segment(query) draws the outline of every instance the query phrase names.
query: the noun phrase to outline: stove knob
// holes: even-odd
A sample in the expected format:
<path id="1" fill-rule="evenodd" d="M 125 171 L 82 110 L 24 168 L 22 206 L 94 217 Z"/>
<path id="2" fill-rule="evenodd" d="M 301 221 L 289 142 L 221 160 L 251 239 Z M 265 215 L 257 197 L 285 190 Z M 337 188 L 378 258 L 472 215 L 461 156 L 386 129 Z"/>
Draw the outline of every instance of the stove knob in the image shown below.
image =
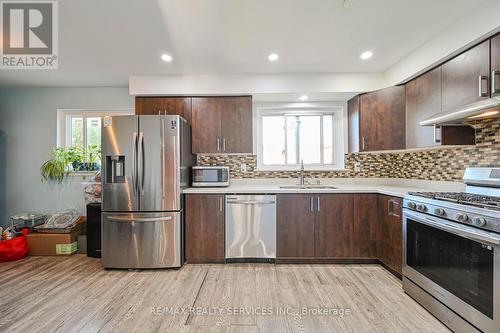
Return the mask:
<path id="1" fill-rule="evenodd" d="M 441 208 L 436 208 L 434 211 L 435 214 L 439 216 L 445 216 L 446 214 L 445 210 Z"/>
<path id="2" fill-rule="evenodd" d="M 418 204 L 420 205 L 417 205 L 417 210 L 420 211 L 424 212 L 428 209 L 427 208 L 425 205 L 421 204 Z"/>
<path id="3" fill-rule="evenodd" d="M 464 213 L 458 213 L 456 217 L 459 222 L 465 222 L 470 218 Z"/>
<path id="4" fill-rule="evenodd" d="M 416 209 L 416 203 L 414 202 L 408 202 L 408 208 L 412 209 Z"/>
<path id="5" fill-rule="evenodd" d="M 486 219 L 482 217 L 476 217 L 474 218 L 473 219 L 473 224 L 476 226 L 480 227 L 484 227 L 487 223 Z"/>

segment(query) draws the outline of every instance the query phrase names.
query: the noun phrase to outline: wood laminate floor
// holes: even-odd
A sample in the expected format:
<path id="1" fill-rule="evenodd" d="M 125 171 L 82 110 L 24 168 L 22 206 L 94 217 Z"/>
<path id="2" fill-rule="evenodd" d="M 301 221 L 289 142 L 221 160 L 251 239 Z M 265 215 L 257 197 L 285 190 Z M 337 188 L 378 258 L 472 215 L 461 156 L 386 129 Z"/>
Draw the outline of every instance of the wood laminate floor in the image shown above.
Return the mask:
<path id="1" fill-rule="evenodd" d="M 277 265 L 257 264 L 187 265 L 178 270 L 122 271 L 102 269 L 99 260 L 80 255 L 67 257 L 29 257 L 18 262 L 0 263 L 0 332 L 7 332 L 273 332 L 450 332 L 441 323 L 403 292 L 400 281 L 377 265 Z"/>

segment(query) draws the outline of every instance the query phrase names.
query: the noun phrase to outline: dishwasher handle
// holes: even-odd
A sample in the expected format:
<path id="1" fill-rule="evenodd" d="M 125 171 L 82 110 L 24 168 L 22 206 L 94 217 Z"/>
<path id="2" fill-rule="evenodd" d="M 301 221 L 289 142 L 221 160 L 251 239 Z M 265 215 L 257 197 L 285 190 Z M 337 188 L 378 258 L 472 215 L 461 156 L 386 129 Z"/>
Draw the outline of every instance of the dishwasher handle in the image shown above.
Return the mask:
<path id="1" fill-rule="evenodd" d="M 234 204 L 253 205 L 260 205 L 271 204 L 275 204 L 275 201 L 269 201 L 251 200 L 227 200 L 227 203 L 230 204 Z"/>

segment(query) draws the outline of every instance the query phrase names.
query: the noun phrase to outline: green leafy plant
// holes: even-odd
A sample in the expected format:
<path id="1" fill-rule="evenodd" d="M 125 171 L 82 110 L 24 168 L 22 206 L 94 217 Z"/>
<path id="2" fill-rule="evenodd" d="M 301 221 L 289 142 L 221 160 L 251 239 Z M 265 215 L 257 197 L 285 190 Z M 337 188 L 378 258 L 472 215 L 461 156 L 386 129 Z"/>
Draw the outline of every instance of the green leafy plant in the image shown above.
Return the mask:
<path id="1" fill-rule="evenodd" d="M 101 147 L 98 145 L 89 145 L 86 152 L 88 165 L 87 164 L 87 169 L 90 171 L 97 171 L 101 168 L 99 164 L 101 160 Z"/>
<path id="2" fill-rule="evenodd" d="M 62 183 L 67 176 L 72 170 L 71 163 L 68 153 L 64 148 L 53 148 L 53 158 L 47 161 L 42 165 L 40 169 L 41 173 L 42 181 L 54 181 L 60 183 Z"/>
<path id="3" fill-rule="evenodd" d="M 85 163 L 86 153 L 84 149 L 79 146 L 75 146 L 68 149 L 67 150 L 67 156 L 69 160 L 73 167 L 73 171 L 77 172 L 78 171 L 85 171 L 86 169 Z"/>
<path id="4" fill-rule="evenodd" d="M 89 145 L 86 150 L 79 146 L 67 148 L 54 148 L 52 153 L 53 157 L 42 165 L 40 169 L 42 182 L 47 181 L 54 181 L 58 183 L 62 183 L 68 175 L 74 172 L 99 171 L 100 169 L 101 153 L 101 147 L 98 145 Z"/>

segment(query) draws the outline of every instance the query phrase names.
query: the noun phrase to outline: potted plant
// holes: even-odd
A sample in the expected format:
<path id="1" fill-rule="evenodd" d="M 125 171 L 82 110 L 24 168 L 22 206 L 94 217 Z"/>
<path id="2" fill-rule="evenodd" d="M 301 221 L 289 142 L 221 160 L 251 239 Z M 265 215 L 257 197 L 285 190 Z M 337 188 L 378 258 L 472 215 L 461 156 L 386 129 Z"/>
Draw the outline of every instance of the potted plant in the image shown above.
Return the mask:
<path id="1" fill-rule="evenodd" d="M 87 167 L 85 161 L 85 151 L 82 147 L 76 146 L 77 147 L 72 147 L 67 150 L 68 158 L 70 161 L 75 172 L 82 171 L 86 171 Z"/>
<path id="2" fill-rule="evenodd" d="M 63 148 L 53 148 L 53 158 L 47 161 L 42 165 L 40 169 L 41 173 L 42 181 L 55 181 L 61 184 L 68 174 L 72 171 L 72 167 L 70 159 L 67 151 Z"/>
<path id="3" fill-rule="evenodd" d="M 100 169 L 101 153 L 101 147 L 98 145 L 89 145 L 87 149 L 87 163 L 88 161 L 87 170 L 90 171 L 99 171 Z"/>

